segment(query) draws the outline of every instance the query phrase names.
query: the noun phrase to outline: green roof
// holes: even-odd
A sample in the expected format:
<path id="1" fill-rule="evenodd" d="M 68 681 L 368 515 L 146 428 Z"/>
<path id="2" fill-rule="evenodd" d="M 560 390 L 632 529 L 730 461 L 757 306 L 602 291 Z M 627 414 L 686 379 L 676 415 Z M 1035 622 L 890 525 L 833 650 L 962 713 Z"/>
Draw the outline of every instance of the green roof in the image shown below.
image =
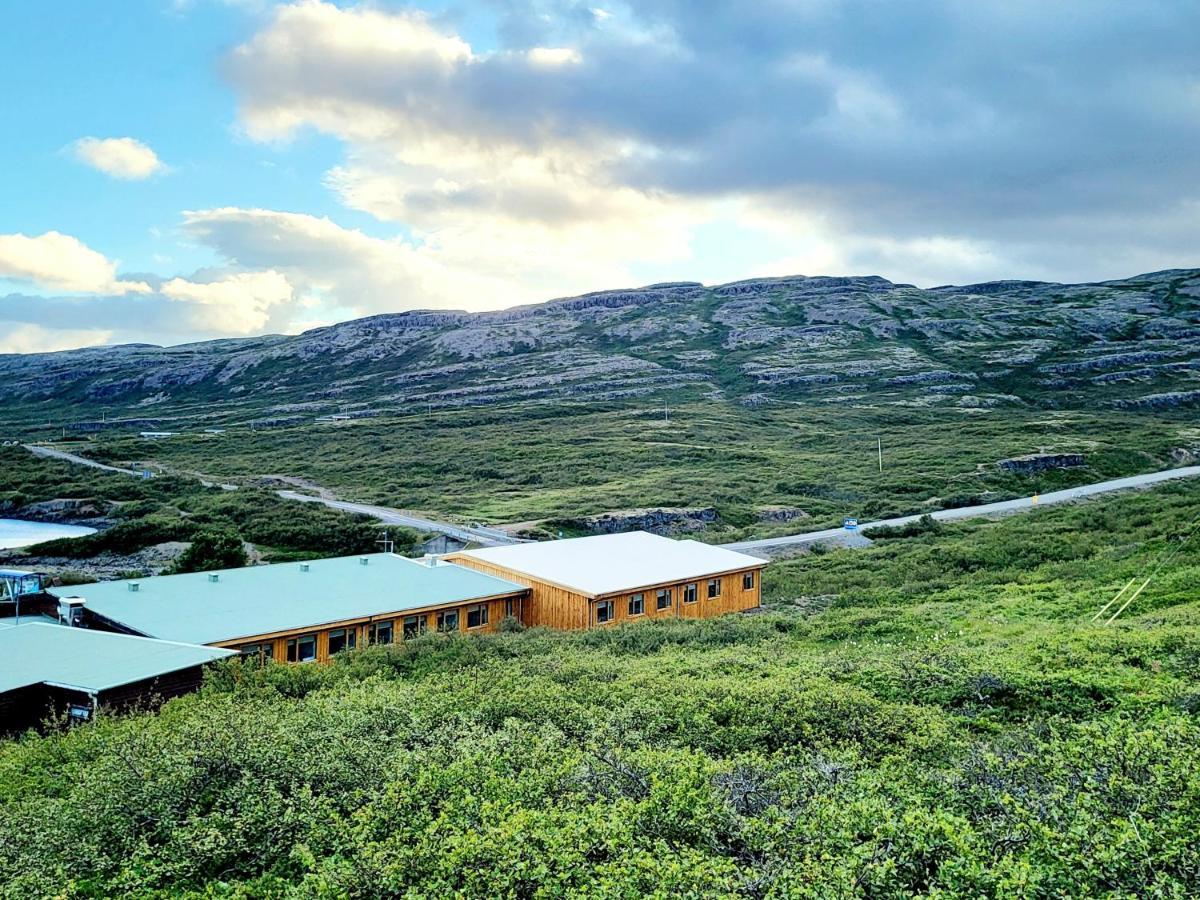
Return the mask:
<path id="1" fill-rule="evenodd" d="M 109 689 L 195 666 L 231 655 L 233 651 L 72 627 L 23 618 L 19 625 L 7 620 L 0 628 L 0 693 L 40 683 L 76 689 L 90 693 Z"/>
<path id="2" fill-rule="evenodd" d="M 420 608 L 461 603 L 525 590 L 524 586 L 449 563 L 428 564 L 392 554 L 380 553 L 364 555 L 222 570 L 215 573 L 194 573 L 136 579 L 137 591 L 130 590 L 130 581 L 115 581 L 49 589 L 56 597 L 81 596 L 90 611 L 143 635 L 198 644 L 210 644 Z"/>

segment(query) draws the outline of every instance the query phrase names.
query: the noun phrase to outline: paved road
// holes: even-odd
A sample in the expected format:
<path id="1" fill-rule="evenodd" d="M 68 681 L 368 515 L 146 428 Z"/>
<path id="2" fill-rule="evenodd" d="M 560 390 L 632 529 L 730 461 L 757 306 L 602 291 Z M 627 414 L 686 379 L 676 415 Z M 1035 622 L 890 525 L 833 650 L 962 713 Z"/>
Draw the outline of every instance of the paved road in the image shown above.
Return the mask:
<path id="1" fill-rule="evenodd" d="M 28 450 L 38 457 L 56 459 L 106 471 L 142 478 L 143 468 L 124 468 L 111 466 L 65 451 L 40 445 L 22 445 Z M 202 485 L 206 487 L 218 487 L 227 491 L 238 490 L 238 486 L 234 484 L 215 482 L 196 476 Z M 160 470 L 154 474 L 162 474 Z"/>
<path id="2" fill-rule="evenodd" d="M 480 526 L 460 526 L 425 518 L 394 509 L 313 496 L 289 490 L 282 490 L 277 492 L 281 498 L 303 502 L 316 502 L 332 508 L 373 517 L 384 523 L 402 525 L 424 532 L 438 532 L 466 541 L 488 546 L 494 546 L 523 542 L 501 531 Z M 141 476 L 141 470 L 122 468 L 100 463 L 66 451 L 39 445 L 24 445 L 26 449 L 38 457 L 56 459 L 107 471 L 133 476 Z M 237 485 L 216 484 L 201 480 L 205 486 L 218 486 L 228 490 L 237 490 Z"/>
<path id="3" fill-rule="evenodd" d="M 1200 466 L 1190 466 L 1128 477 L 1060 490 L 1038 495 L 1036 502 L 1030 497 L 973 506 L 935 511 L 931 515 L 935 519 L 944 521 L 1023 511 L 1047 505 L 1052 505 L 1099 494 L 1148 486 L 1167 481 L 1200 476 Z M 843 527 L 813 532 L 724 544 L 726 548 L 744 552 L 769 551 L 824 541 L 840 541 L 849 534 Z M 875 527 L 904 525 L 918 520 L 921 516 L 917 514 L 859 524 L 859 533 Z"/>
<path id="4" fill-rule="evenodd" d="M 128 468 L 120 468 L 101 463 L 64 451 L 40 445 L 22 445 L 37 457 L 57 459 L 98 469 L 127 475 L 141 477 L 141 470 Z"/>
<path id="5" fill-rule="evenodd" d="M 1038 496 L 1036 504 L 1032 497 L 931 512 L 933 519 L 947 521 L 1029 510 L 1038 506 L 1052 505 L 1104 493 L 1149 486 L 1167 481 L 1200 476 L 1200 466 L 1189 466 L 1116 479 L 1047 493 Z M 425 532 L 437 532 L 486 546 L 495 546 L 524 542 L 501 531 L 480 526 L 459 526 L 414 515 L 395 509 L 318 497 L 287 490 L 277 491 L 280 497 L 295 501 L 320 503 L 331 508 L 373 517 L 384 523 L 401 525 Z M 848 533 L 843 527 L 799 534 L 729 543 L 726 548 L 750 553 L 775 550 L 824 541 L 844 543 L 848 546 L 866 545 L 860 532 L 876 527 L 904 525 L 918 520 L 922 515 L 916 514 L 859 524 L 859 535 Z M 23 445 L 31 452 L 40 457 L 59 459 L 99 469 L 135 476 L 140 475 L 140 471 L 109 466 L 65 451 L 38 445 Z M 235 485 L 220 485 L 233 490 Z"/>
<path id="6" fill-rule="evenodd" d="M 438 532 L 462 540 L 488 546 L 497 546 L 522 542 L 498 530 L 477 526 L 460 526 L 421 517 L 396 509 L 324 498 L 287 490 L 277 491 L 279 496 L 285 499 L 303 502 L 319 503 L 331 508 L 372 517 L 384 523 L 406 526 L 424 532 Z"/>

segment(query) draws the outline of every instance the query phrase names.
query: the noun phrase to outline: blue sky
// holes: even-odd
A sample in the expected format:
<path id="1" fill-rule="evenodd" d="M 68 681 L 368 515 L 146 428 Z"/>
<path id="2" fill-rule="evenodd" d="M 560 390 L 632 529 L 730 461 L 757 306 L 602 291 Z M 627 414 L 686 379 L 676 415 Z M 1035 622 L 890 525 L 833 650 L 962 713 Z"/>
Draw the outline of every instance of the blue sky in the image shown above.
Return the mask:
<path id="1" fill-rule="evenodd" d="M 278 148 L 244 139 L 237 124 L 234 93 L 217 72 L 219 60 L 262 16 L 236 4 L 196 2 L 180 6 L 161 0 L 124 0 L 120 4 L 74 3 L 67 26 L 60 7 L 51 3 L 11 4 L 5 8 L 0 50 L 10 71 L 22 73 L 20 89 L 6 96 L 5 133 L 21 137 L 0 143 L 0 167 L 20 177 L 5 177 L 0 230 L 33 233 L 55 230 L 78 236 L 133 271 L 160 271 L 164 255 L 180 270 L 219 262 L 210 250 L 178 241 L 179 210 L 229 205 L 306 209 L 322 215 L 338 212 L 338 203 L 322 185 L 319 175 L 339 160 L 338 141 L 314 133 Z M 83 136 L 131 135 L 150 146 L 169 167 L 171 173 L 134 183 L 108 178 L 73 159 L 67 147 Z M 356 225 L 369 224 L 369 217 L 357 217 Z"/>
<path id="2" fill-rule="evenodd" d="M 873 274 L 924 285 L 1016 277 L 1079 282 L 1196 264 L 1200 220 L 1200 68 L 1194 48 L 1200 9 L 1188 2 L 921 0 L 886 7 L 870 0 L 577 2 L 573 0 L 328 3 L 317 0 L 130 0 L 117 4 L 8 3 L 0 13 L 0 51 L 12 76 L 0 117 L 0 352 L 28 352 L 125 341 L 165 342 L 300 330 L 355 316 L 414 308 L 491 308 L 591 290 L 672 279 L 716 281 L 771 274 Z"/>

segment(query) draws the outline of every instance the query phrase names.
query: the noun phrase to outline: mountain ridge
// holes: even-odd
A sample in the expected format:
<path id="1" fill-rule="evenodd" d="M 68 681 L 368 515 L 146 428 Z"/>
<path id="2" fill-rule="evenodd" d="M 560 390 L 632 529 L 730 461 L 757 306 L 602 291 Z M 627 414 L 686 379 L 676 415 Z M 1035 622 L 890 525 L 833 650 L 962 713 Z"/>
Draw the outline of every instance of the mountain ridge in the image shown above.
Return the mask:
<path id="1" fill-rule="evenodd" d="M 113 414 L 192 410 L 199 415 L 386 414 L 419 405 L 434 408 L 514 402 L 609 400 L 683 393 L 744 402 L 869 402 L 983 407 L 1011 403 L 1057 406 L 1099 402 L 1114 405 L 1190 404 L 1200 385 L 1200 269 L 1172 269 L 1103 282 L 1077 284 L 1016 280 L 920 288 L 874 276 L 789 276 L 747 279 L 716 285 L 679 281 L 600 291 L 499 310 L 409 310 L 349 320 L 291 335 L 264 335 L 163 346 L 140 343 L 37 354 L 0 354 L 0 404 L 19 420 L 39 407 L 69 417 L 99 410 Z M 226 409 L 195 410 L 216 401 Z"/>

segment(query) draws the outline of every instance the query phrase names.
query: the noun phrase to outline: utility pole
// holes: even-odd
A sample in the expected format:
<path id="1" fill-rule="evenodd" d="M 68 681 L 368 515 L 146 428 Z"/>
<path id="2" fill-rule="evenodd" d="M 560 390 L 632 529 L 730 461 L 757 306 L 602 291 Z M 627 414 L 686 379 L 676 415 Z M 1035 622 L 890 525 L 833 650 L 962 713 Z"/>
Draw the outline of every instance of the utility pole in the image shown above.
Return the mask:
<path id="1" fill-rule="evenodd" d="M 393 553 L 394 542 L 390 539 L 390 535 L 388 531 L 384 530 L 381 535 L 381 539 L 377 540 L 376 543 L 382 545 L 382 552 L 389 554 Z"/>
<path id="2" fill-rule="evenodd" d="M 878 469 L 881 474 L 883 470 L 882 458 L 882 454 L 881 437 L 877 436 L 878 464 Z"/>

